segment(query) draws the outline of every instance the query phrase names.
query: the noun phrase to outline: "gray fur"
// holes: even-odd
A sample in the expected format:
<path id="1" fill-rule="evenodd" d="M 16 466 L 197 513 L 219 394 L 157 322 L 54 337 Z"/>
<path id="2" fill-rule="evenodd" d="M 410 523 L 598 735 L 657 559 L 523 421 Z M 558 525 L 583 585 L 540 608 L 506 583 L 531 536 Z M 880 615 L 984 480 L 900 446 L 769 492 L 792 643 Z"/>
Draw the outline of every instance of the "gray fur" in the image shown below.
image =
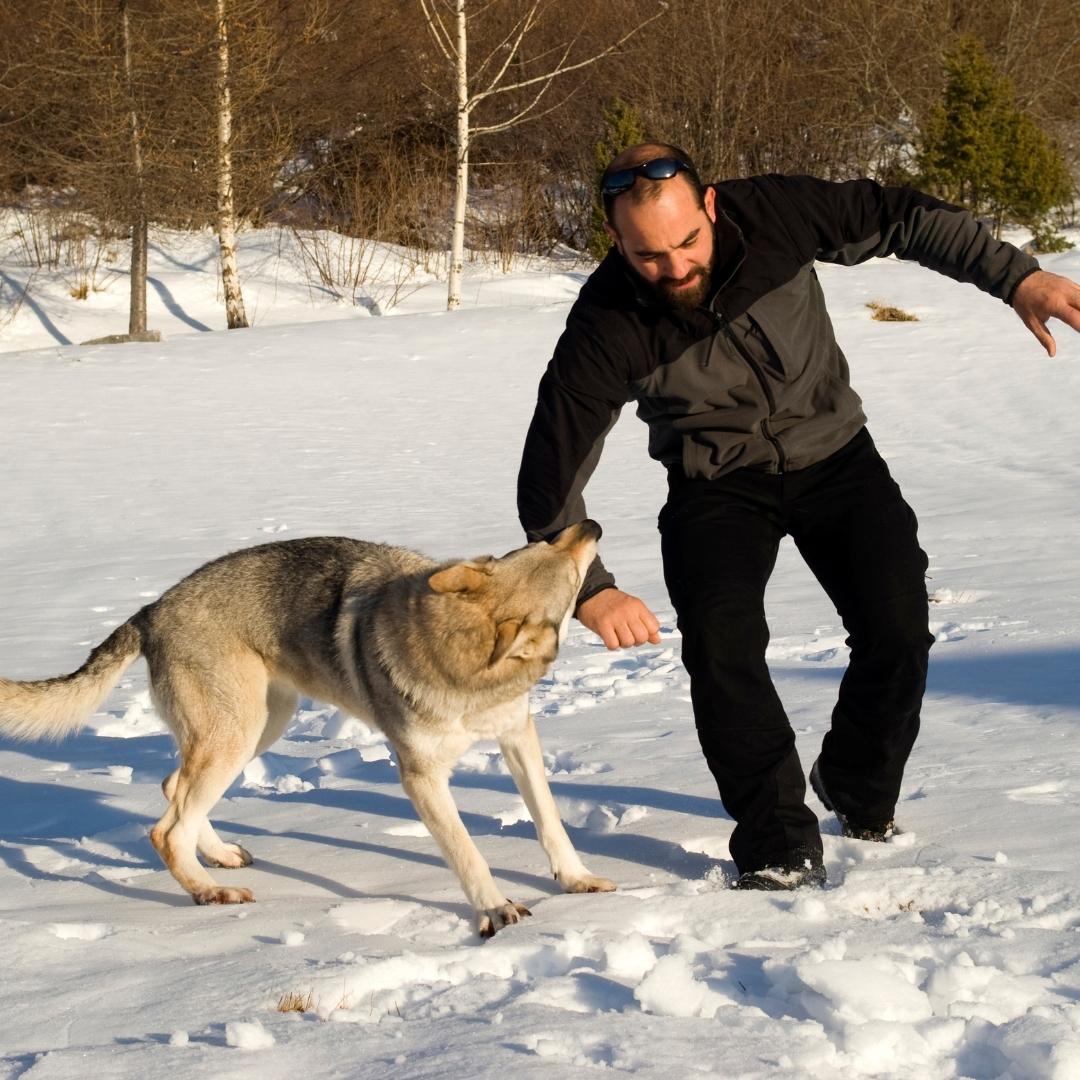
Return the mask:
<path id="1" fill-rule="evenodd" d="M 228 554 L 197 569 L 111 634 L 76 673 L 52 679 L 20 683 L 0 678 L 0 732 L 20 738 L 57 738 L 77 729 L 101 705 L 128 665 L 142 652 L 148 662 L 152 698 L 179 744 L 181 766 L 162 785 L 170 805 L 150 836 L 171 873 L 198 903 L 236 903 L 254 899 L 248 889 L 219 886 L 194 856 L 197 849 L 207 866 L 238 867 L 252 862 L 246 850 L 219 840 L 206 815 L 246 764 L 280 737 L 302 695 L 332 704 L 381 728 L 394 746 L 405 790 L 461 881 L 484 936 L 528 913 L 503 897 L 463 826 L 448 790 L 451 765 L 476 738 L 496 738 L 529 808 L 556 878 L 570 891 L 607 891 L 615 885 L 589 874 L 574 851 L 554 808 L 528 706 L 528 691 L 553 662 L 585 573 L 594 556 L 600 527 L 584 521 L 567 529 L 551 544 L 537 542 L 498 558 L 440 563 L 407 549 L 339 537 L 311 538 L 268 544 Z"/>

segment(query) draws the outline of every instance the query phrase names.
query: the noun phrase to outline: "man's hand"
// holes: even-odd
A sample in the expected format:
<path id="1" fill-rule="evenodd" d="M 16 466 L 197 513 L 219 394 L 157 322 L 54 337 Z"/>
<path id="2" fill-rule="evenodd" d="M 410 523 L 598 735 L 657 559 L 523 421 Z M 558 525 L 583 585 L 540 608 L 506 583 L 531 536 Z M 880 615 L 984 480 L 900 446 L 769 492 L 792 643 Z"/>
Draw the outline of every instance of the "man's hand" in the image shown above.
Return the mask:
<path id="1" fill-rule="evenodd" d="M 602 638 L 608 649 L 624 648 L 647 643 L 660 644 L 659 622 L 647 606 L 639 598 L 610 587 L 595 594 L 580 605 L 577 616 L 584 625 Z"/>
<path id="2" fill-rule="evenodd" d="M 1052 358 L 1056 353 L 1056 342 L 1047 327 L 1047 320 L 1054 316 L 1080 332 L 1080 286 L 1065 277 L 1040 270 L 1032 273 L 1022 280 L 1016 288 L 1012 298 L 1012 307 Z"/>

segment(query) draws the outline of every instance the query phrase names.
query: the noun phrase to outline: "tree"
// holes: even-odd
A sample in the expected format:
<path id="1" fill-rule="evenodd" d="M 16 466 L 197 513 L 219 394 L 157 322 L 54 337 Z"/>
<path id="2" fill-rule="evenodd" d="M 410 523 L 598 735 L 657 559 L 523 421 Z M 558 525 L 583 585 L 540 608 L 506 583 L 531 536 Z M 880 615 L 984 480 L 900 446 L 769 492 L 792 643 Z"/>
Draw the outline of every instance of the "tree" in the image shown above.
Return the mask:
<path id="1" fill-rule="evenodd" d="M 161 335 L 148 332 L 146 295 L 148 252 L 148 222 L 146 196 L 146 182 L 142 146 L 143 137 L 135 90 L 130 22 L 127 0 L 119 0 L 119 12 L 126 91 L 130 115 L 131 169 L 134 196 L 131 217 L 130 301 L 128 338 L 132 340 L 157 340 Z"/>
<path id="2" fill-rule="evenodd" d="M 109 341 L 157 339 L 146 327 L 146 240 L 147 206 L 162 187 L 163 146 L 156 131 L 157 78 L 167 37 L 157 13 L 144 5 L 129 6 L 128 0 L 44 0 L 23 15 L 24 23 L 13 42 L 27 41 L 29 48 L 18 54 L 7 42 L 7 87 L 20 108 L 17 118 L 5 126 L 7 157 L 21 163 L 18 179 L 39 188 L 31 213 L 40 215 L 47 232 L 60 223 L 67 231 L 77 224 L 83 236 L 131 232 L 129 333 L 110 337 Z"/>
<path id="3" fill-rule="evenodd" d="M 934 106 L 922 130 L 919 166 L 923 183 L 939 191 L 946 198 L 992 219 L 997 237 L 1005 221 L 1012 220 L 1036 229 L 1042 226 L 1051 209 L 1071 199 L 1073 186 L 1067 165 L 1057 145 L 1041 129 L 1033 118 L 1018 107 L 1012 82 L 997 70 L 981 43 L 973 37 L 964 37 L 945 57 L 946 83 L 941 101 Z"/>
<path id="4" fill-rule="evenodd" d="M 581 60 L 571 61 L 575 39 L 560 45 L 561 55 L 552 63 L 539 65 L 546 70 L 529 76 L 523 50 L 526 38 L 538 25 L 547 5 L 545 0 L 533 0 L 479 63 L 470 68 L 468 57 L 470 21 L 490 19 L 491 3 L 482 3 L 474 13 L 467 11 L 467 0 L 419 0 L 430 33 L 453 74 L 456 121 L 454 204 L 448 287 L 448 310 L 459 308 L 464 254 L 465 220 L 468 198 L 470 144 L 479 136 L 503 132 L 539 115 L 535 111 L 557 78 L 593 64 L 614 52 L 637 32 L 663 14 L 663 7 L 631 28 L 605 48 Z M 504 119 L 481 125 L 473 121 L 476 109 L 502 95 L 515 93 L 527 89 L 531 97 Z M 453 14 L 453 34 L 448 28 L 439 7 Z M 505 81 L 512 65 L 522 74 L 511 81 Z M 546 52 L 539 59 L 546 60 Z"/>
<path id="5" fill-rule="evenodd" d="M 592 215 L 588 246 L 589 253 L 598 261 L 604 258 L 610 246 L 610 240 L 604 228 L 606 217 L 599 189 L 600 180 L 606 167 L 619 152 L 646 140 L 645 128 L 638 109 L 617 98 L 602 111 L 602 134 L 595 147 L 595 180 L 593 186 Z"/>
<path id="6" fill-rule="evenodd" d="M 216 0 L 216 35 L 217 77 L 216 82 L 217 130 L 217 223 L 222 281 L 225 300 L 228 329 L 248 327 L 236 261 L 236 218 L 233 185 L 232 146 L 232 114 L 228 25 L 225 0 Z"/>

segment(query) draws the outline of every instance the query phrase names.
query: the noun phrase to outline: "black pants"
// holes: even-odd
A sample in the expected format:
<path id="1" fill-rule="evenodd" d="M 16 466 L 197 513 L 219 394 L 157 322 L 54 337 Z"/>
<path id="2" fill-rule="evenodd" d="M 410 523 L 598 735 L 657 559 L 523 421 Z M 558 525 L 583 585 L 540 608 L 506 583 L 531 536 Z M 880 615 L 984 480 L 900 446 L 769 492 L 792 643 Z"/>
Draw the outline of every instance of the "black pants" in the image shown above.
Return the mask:
<path id="1" fill-rule="evenodd" d="M 698 738 L 726 809 L 736 822 L 729 847 L 740 872 L 822 858 L 817 818 L 805 804 L 805 782 L 792 731 L 764 659 L 769 636 L 763 597 L 782 536 L 789 535 L 834 604 L 847 631 L 850 659 L 821 751 L 820 768 L 830 794 L 862 823 L 886 822 L 892 818 L 906 761 L 917 734 L 930 645 L 925 574 L 928 562 L 917 541 L 917 522 L 865 429 L 839 451 L 815 466 L 779 475 L 741 469 L 710 482 L 672 475 L 669 499 L 660 516 L 665 577 L 683 639 L 682 656 L 689 675 Z"/>

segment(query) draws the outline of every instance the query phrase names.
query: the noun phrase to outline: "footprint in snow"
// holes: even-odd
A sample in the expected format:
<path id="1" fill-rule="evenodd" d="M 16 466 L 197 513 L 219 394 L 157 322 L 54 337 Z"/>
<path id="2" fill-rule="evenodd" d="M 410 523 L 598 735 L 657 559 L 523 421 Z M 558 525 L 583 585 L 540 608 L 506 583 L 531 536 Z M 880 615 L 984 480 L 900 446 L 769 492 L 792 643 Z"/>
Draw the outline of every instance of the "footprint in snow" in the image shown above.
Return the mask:
<path id="1" fill-rule="evenodd" d="M 677 657 L 674 647 L 662 645 L 658 647 L 636 649 L 630 656 L 620 653 L 598 654 L 592 649 L 583 654 L 564 653 L 552 675 L 541 681 L 533 691 L 534 712 L 540 716 L 566 716 L 600 704 L 606 700 L 662 693 L 670 689 L 685 688 L 689 680 Z M 672 627 L 661 627 L 661 636 L 674 635 Z"/>

